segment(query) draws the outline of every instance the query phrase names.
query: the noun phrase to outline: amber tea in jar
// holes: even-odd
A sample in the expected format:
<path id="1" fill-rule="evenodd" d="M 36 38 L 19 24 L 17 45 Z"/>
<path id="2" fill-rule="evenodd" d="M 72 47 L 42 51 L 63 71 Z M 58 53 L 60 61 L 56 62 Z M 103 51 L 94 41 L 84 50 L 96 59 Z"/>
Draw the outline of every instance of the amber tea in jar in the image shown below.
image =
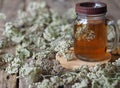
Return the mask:
<path id="1" fill-rule="evenodd" d="M 107 44 L 108 46 L 107 39 L 107 29 L 108 23 L 106 19 L 105 15 L 107 11 L 107 5 L 105 3 L 99 2 L 84 2 L 82 3 L 78 3 L 77 2 L 75 11 L 76 9 L 77 16 L 74 27 L 74 53 L 77 58 L 88 61 L 99 61 L 107 59 L 106 57 L 107 49 Z M 115 42 L 114 40 L 114 46 L 116 46 L 115 44 L 117 44 L 118 36 L 117 36 L 116 37 Z M 118 35 L 117 32 L 117 30 L 114 25 L 114 30 L 116 34 L 116 35 Z M 109 25 L 112 25 L 113 27 L 113 23 Z"/>

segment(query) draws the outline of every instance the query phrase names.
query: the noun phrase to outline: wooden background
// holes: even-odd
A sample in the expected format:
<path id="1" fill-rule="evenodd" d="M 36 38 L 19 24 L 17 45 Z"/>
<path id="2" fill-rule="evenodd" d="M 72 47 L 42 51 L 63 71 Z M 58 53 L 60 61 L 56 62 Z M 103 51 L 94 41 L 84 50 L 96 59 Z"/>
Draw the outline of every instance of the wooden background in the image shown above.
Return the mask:
<path id="1" fill-rule="evenodd" d="M 7 16 L 7 21 L 9 21 L 14 20 L 17 13 L 18 8 L 19 9 L 23 9 L 25 8 L 27 4 L 30 0 L 0 0 L 0 12 L 2 12 L 6 14 Z M 83 0 L 46 0 L 47 2 L 50 6 L 61 14 L 67 10 L 69 9 L 67 8 L 74 7 L 76 2 L 82 2 Z M 105 2 L 108 6 L 108 11 L 109 15 L 111 15 L 116 19 L 114 20 L 120 19 L 120 0 L 84 0 L 85 1 L 100 1 Z M 43 1 L 41 0 L 31 0 L 34 1 Z"/>
<path id="2" fill-rule="evenodd" d="M 2 28 L 5 22 L 10 21 L 14 21 L 15 17 L 16 19 L 17 10 L 20 9 L 24 9 L 29 2 L 31 0 L 0 0 L 0 12 L 5 13 L 7 15 L 7 19 L 4 21 L 0 21 L 0 28 Z M 0 88 L 27 88 L 26 84 L 24 83 L 22 79 L 18 80 L 17 78 L 16 80 L 16 75 L 13 75 L 9 76 L 6 74 L 4 70 L 0 70 Z M 68 8 L 74 7 L 76 2 L 79 2 L 84 1 L 82 0 L 46 0 L 47 2 L 50 6 L 51 7 L 57 11 L 61 14 L 66 11 L 68 10 Z M 120 19 L 120 0 L 84 0 L 85 1 L 100 1 L 105 2 L 108 6 L 108 14 L 113 17 L 113 19 L 117 20 Z M 37 0 L 40 1 L 42 0 Z"/>

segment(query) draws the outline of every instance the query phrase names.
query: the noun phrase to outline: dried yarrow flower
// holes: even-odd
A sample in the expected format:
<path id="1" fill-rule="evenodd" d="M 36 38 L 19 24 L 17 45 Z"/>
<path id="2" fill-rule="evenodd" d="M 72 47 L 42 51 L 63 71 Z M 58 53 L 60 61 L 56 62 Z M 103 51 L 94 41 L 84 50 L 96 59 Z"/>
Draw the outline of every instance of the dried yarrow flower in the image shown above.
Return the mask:
<path id="1" fill-rule="evenodd" d="M 68 88 L 66 87 L 73 88 L 91 88 L 89 87 L 96 88 L 114 88 L 115 86 L 119 86 L 120 80 L 120 67 L 119 63 L 120 61 L 119 59 L 117 60 L 113 63 L 108 63 L 104 65 L 97 65 L 93 67 L 90 68 L 86 65 L 79 67 L 76 69 L 70 70 L 72 71 L 63 68 L 58 61 L 55 60 L 55 55 L 59 53 L 60 54 L 64 56 L 67 60 L 71 60 L 73 55 L 72 51 L 70 52 L 71 48 L 73 45 L 74 40 L 73 35 L 73 25 L 71 21 L 74 17 L 74 12 L 72 8 L 70 12 L 66 13 L 67 18 L 65 18 L 61 16 L 50 8 L 48 8 L 46 3 L 44 2 L 38 2 L 32 1 L 27 7 L 25 11 L 20 10 L 18 13 L 18 16 L 15 22 L 15 23 L 10 22 L 6 23 L 4 32 L 6 39 L 0 41 L 0 48 L 3 48 L 7 46 L 11 43 L 15 43 L 16 47 L 16 51 L 15 55 L 8 54 L 4 55 L 4 59 L 3 56 L 0 60 L 0 64 L 3 61 L 8 62 L 8 67 L 7 65 L 6 71 L 10 74 L 18 73 L 19 71 L 19 78 L 23 77 L 24 78 L 25 78 L 28 84 L 29 88 L 58 88 L 63 87 Z M 113 38 L 115 36 L 111 34 L 110 33 L 109 39 Z M 84 20 L 83 20 L 85 24 L 88 21 Z M 86 27 L 86 25 L 83 26 Z M 118 24 L 119 26 L 119 21 Z"/>
<path id="2" fill-rule="evenodd" d="M 4 13 L 0 13 L 0 20 L 5 20 L 6 19 L 6 15 Z"/>

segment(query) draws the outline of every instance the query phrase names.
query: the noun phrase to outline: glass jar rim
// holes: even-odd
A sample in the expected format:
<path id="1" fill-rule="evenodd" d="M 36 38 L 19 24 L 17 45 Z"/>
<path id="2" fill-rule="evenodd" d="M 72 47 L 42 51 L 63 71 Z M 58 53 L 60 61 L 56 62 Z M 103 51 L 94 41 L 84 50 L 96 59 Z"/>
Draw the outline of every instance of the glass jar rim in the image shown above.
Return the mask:
<path id="1" fill-rule="evenodd" d="M 107 5 L 105 3 L 99 2 L 83 2 L 81 3 L 77 3 L 75 9 L 76 13 L 86 14 L 91 15 L 102 14 L 107 12 Z"/>

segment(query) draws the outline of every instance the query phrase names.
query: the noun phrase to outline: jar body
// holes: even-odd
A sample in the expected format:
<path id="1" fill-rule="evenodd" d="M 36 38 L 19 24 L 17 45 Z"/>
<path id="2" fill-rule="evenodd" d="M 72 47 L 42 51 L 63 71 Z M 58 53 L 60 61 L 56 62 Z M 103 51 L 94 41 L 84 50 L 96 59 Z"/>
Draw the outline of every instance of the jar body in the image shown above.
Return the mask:
<path id="1" fill-rule="evenodd" d="M 79 14 L 77 17 L 76 22 L 75 20 L 74 31 L 74 53 L 77 58 L 88 61 L 99 61 L 107 59 L 105 57 L 105 56 L 107 48 L 107 26 L 105 16 L 105 14 L 95 15 L 83 15 Z"/>

